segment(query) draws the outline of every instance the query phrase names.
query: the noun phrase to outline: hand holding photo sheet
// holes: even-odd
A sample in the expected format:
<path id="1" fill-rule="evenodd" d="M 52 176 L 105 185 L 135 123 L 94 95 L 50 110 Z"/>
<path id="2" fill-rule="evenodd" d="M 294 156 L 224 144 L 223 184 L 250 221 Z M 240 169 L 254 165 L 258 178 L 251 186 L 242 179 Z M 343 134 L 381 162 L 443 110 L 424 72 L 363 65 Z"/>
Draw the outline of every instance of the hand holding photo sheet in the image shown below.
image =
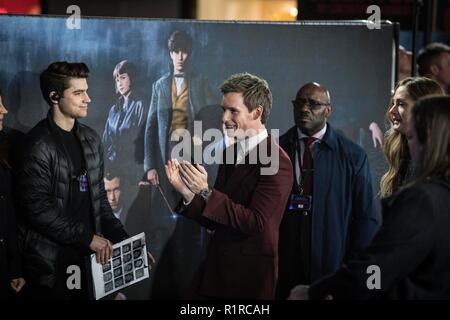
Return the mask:
<path id="1" fill-rule="evenodd" d="M 149 265 L 144 232 L 113 245 L 113 254 L 111 259 L 103 265 L 96 262 L 95 254 L 90 255 L 90 260 L 95 299 L 98 300 L 103 297 L 124 288 L 141 281 L 149 277 Z"/>

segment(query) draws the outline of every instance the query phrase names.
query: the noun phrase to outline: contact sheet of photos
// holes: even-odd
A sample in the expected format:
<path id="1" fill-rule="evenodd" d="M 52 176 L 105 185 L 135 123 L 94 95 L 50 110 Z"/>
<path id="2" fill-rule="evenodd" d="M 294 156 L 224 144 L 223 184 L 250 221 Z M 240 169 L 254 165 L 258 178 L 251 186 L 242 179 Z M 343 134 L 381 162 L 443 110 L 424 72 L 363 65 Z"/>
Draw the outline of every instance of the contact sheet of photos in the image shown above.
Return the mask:
<path id="1" fill-rule="evenodd" d="M 113 253 L 112 257 L 107 263 L 103 264 L 96 262 L 95 254 L 92 254 L 90 258 L 93 282 L 94 284 L 94 296 L 96 300 L 133 284 L 141 281 L 149 277 L 149 273 L 147 252 L 145 240 L 145 232 L 139 234 L 113 245 Z"/>

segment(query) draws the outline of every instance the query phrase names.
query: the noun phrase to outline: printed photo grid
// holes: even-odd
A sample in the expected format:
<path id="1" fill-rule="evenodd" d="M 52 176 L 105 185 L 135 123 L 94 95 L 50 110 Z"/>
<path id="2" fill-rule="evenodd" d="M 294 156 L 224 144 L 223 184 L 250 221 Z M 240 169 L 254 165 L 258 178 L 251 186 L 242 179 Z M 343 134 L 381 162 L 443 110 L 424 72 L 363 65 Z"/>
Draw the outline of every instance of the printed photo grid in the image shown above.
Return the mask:
<path id="1" fill-rule="evenodd" d="M 145 233 L 141 233 L 114 245 L 112 258 L 108 262 L 103 265 L 96 262 L 95 254 L 91 254 L 91 266 L 94 289 L 94 295 L 96 300 L 100 299 L 105 296 L 145 279 L 149 277 L 149 273 L 147 252 L 145 240 Z"/>

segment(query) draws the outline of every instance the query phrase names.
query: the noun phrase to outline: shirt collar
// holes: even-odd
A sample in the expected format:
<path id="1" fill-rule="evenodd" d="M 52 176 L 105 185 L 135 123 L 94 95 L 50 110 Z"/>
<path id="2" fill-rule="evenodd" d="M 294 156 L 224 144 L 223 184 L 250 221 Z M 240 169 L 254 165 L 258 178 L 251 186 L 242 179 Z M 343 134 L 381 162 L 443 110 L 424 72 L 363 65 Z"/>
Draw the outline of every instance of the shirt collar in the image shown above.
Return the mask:
<path id="1" fill-rule="evenodd" d="M 124 102 L 123 106 L 125 110 L 128 106 L 128 105 L 130 97 L 131 91 L 125 96 L 124 97 Z"/>
<path id="2" fill-rule="evenodd" d="M 327 128 L 327 123 L 325 123 L 325 126 L 319 131 L 315 133 L 312 137 L 315 138 L 320 141 L 322 140 L 326 132 Z M 300 140 L 304 138 L 308 138 L 309 136 L 306 135 L 298 128 L 297 127 L 298 137 Z"/>
<path id="3" fill-rule="evenodd" d="M 116 218 L 120 220 L 123 209 L 123 207 L 120 207 L 117 211 L 113 212 Z"/>
<path id="4" fill-rule="evenodd" d="M 262 131 L 255 135 L 247 139 L 241 140 L 237 143 L 239 143 L 237 163 L 239 163 L 248 153 L 254 149 L 257 145 L 268 137 L 268 133 L 265 127 Z"/>

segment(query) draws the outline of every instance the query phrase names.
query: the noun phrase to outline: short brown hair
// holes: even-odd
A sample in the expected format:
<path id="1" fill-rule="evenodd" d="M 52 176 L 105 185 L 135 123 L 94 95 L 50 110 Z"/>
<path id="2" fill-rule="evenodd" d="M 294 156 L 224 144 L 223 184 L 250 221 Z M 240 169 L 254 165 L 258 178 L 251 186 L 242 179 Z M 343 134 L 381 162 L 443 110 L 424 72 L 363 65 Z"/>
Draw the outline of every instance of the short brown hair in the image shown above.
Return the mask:
<path id="1" fill-rule="evenodd" d="M 234 74 L 223 83 L 220 88 L 222 94 L 232 93 L 233 92 L 242 93 L 244 104 L 250 112 L 259 106 L 263 107 L 263 112 L 261 116 L 261 123 L 266 124 L 272 105 L 272 94 L 267 81 L 249 73 L 240 73 L 238 74 Z"/>
<path id="2" fill-rule="evenodd" d="M 69 81 L 74 78 L 88 78 L 89 73 L 89 69 L 85 63 L 70 63 L 66 61 L 60 61 L 50 64 L 40 75 L 40 86 L 43 97 L 50 106 L 52 106 L 52 102 L 49 96 L 50 92 L 55 91 L 59 97 L 63 97 L 63 93 L 69 86 Z"/>
<path id="3" fill-rule="evenodd" d="M 432 43 L 423 48 L 419 52 L 417 60 L 418 67 L 418 71 L 419 75 L 424 76 L 430 74 L 430 69 L 432 64 L 436 63 L 436 59 L 443 53 L 447 53 L 450 54 L 450 46 L 446 45 L 443 43 Z"/>

